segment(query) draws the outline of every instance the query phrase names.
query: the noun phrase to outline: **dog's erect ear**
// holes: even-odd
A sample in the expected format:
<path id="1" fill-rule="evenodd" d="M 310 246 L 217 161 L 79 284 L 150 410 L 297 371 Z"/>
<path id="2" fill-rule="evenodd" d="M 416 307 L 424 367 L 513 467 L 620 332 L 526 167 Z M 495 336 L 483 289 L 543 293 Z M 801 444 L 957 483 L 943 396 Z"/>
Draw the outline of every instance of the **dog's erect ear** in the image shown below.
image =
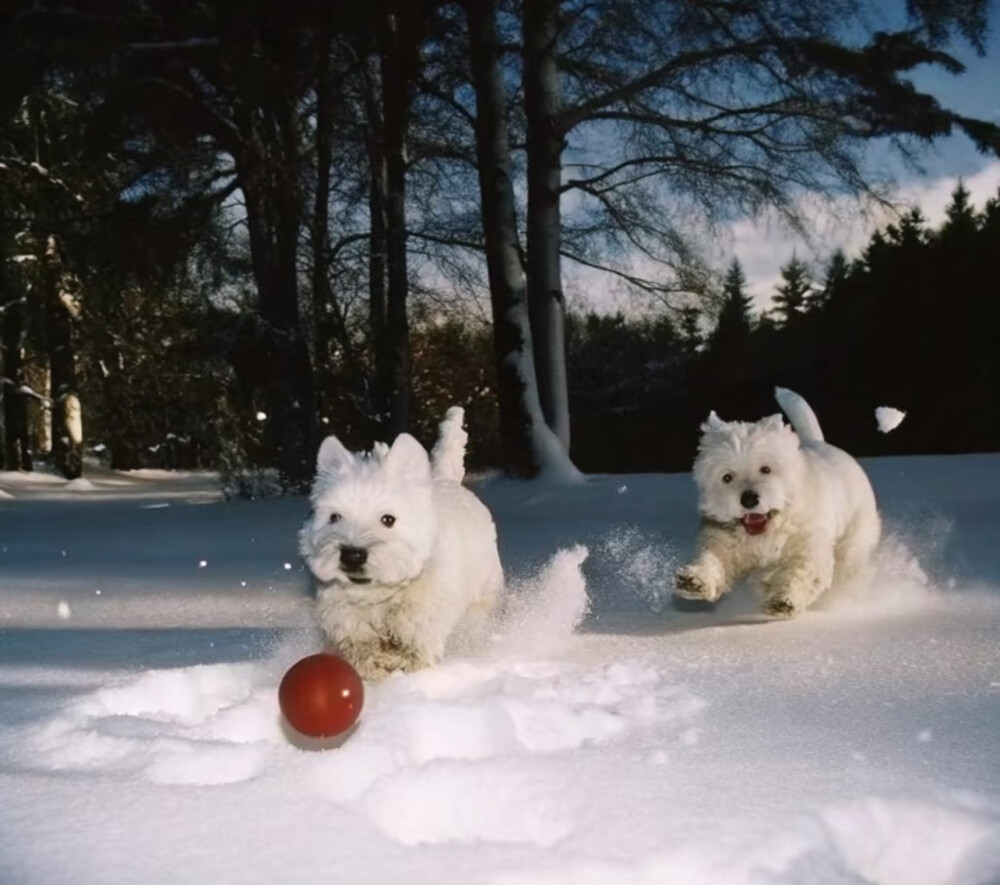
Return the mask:
<path id="1" fill-rule="evenodd" d="M 701 425 L 700 430 L 704 433 L 719 432 L 724 430 L 728 423 L 720 419 L 716 412 L 712 410 L 705 422 Z"/>
<path id="2" fill-rule="evenodd" d="M 760 420 L 759 425 L 761 429 L 767 432 L 778 431 L 782 430 L 785 426 L 783 416 L 779 413 L 777 413 Z"/>
<path id="3" fill-rule="evenodd" d="M 343 472 L 353 467 L 356 463 L 354 455 L 344 447 L 342 443 L 334 436 L 328 436 L 321 445 L 317 459 L 317 472 L 326 474 Z"/>
<path id="4" fill-rule="evenodd" d="M 406 433 L 401 433 L 396 439 L 387 453 L 382 460 L 383 469 L 395 479 L 414 482 L 430 481 L 431 473 L 429 456 L 423 446 L 413 437 Z"/>

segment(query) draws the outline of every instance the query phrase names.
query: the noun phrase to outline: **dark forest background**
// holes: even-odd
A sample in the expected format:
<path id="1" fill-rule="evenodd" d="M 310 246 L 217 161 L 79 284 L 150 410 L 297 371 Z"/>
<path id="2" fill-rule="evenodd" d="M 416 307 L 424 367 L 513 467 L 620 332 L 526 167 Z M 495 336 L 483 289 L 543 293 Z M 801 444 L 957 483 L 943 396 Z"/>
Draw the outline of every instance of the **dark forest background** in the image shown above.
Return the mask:
<path id="1" fill-rule="evenodd" d="M 573 318 L 570 343 L 575 460 L 585 470 L 682 470 L 691 462 L 701 422 L 713 408 L 725 419 L 753 420 L 778 411 L 772 393 L 776 384 L 805 394 L 819 416 L 827 438 L 859 455 L 974 452 L 1000 450 L 1000 285 L 992 276 L 1000 240 L 1000 198 L 990 199 L 980 212 L 970 204 L 968 191 L 959 184 L 940 227 L 930 229 L 918 208 L 873 235 L 861 255 L 849 258 L 838 250 L 818 273 L 795 257 L 783 267 L 771 309 L 762 314 L 754 308 L 739 262 L 734 261 L 725 277 L 723 300 L 714 329 L 704 337 L 693 324 L 678 326 L 664 317 L 628 322 L 622 316 Z M 888 435 L 879 431 L 873 411 L 884 404 L 903 410 L 908 417 Z"/>
<path id="2" fill-rule="evenodd" d="M 989 5 L 981 0 L 907 0 L 894 11 L 895 29 L 871 30 L 872 7 L 854 0 L 589 0 L 375 0 L 368 4 L 211 0 L 25 0 L 0 7 L 0 468 L 30 470 L 44 461 L 69 479 L 80 475 L 88 455 L 115 467 L 216 468 L 234 493 L 255 494 L 273 480 L 293 491 L 308 482 L 318 441 L 331 431 L 358 448 L 408 429 L 428 444 L 448 405 L 466 406 L 473 463 L 526 477 L 548 472 L 686 470 L 706 413 L 750 420 L 775 411 L 773 385 L 791 386 L 812 401 L 830 438 L 859 454 L 1000 450 L 1000 323 L 995 256 L 1000 245 L 1000 202 L 976 210 L 959 186 L 943 224 L 931 229 L 915 209 L 874 235 L 861 255 L 833 254 L 822 268 L 791 260 L 766 314 L 754 309 L 738 261 L 720 274 L 705 262 L 703 244 L 733 220 L 772 211 L 793 227 L 808 227 L 801 196 L 853 197 L 888 207 L 892 197 L 865 172 L 868 146 L 887 143 L 905 160 L 939 137 L 961 132 L 987 155 L 1000 154 L 1000 128 L 953 112 L 913 86 L 912 71 L 935 67 L 962 76 L 954 46 L 983 53 Z M 636 299 L 624 316 L 569 311 L 562 281 L 575 267 L 603 273 Z M 872 410 L 881 404 L 906 410 L 908 419 L 890 435 L 878 434 Z"/>

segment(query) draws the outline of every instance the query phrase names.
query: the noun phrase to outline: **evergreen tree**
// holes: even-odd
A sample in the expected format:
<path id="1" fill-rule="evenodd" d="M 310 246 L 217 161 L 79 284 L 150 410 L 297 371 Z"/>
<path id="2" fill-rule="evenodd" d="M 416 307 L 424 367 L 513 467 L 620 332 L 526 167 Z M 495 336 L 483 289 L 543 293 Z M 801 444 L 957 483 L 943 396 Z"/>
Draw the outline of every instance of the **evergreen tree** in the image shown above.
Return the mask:
<path id="1" fill-rule="evenodd" d="M 1000 190 L 997 195 L 986 202 L 982 215 L 982 221 L 981 230 L 988 236 L 995 236 L 1000 233 Z"/>
<path id="2" fill-rule="evenodd" d="M 898 225 L 889 225 L 887 229 L 888 238 L 894 244 L 906 248 L 924 245 L 927 241 L 926 219 L 919 207 L 915 207 L 905 214 Z"/>
<path id="3" fill-rule="evenodd" d="M 680 312 L 680 337 L 685 358 L 689 359 L 695 355 L 704 342 L 704 338 L 701 328 L 701 311 L 695 305 L 689 305 L 682 308 Z"/>
<path id="4" fill-rule="evenodd" d="M 890 247 L 885 236 L 882 231 L 876 231 L 870 239 L 862 254 L 862 263 L 864 268 L 870 273 L 881 269 L 884 261 L 891 251 Z"/>
<path id="5" fill-rule="evenodd" d="M 946 220 L 940 231 L 941 238 L 957 241 L 970 239 L 974 235 L 978 227 L 978 221 L 975 209 L 971 202 L 971 193 L 960 180 L 952 194 L 952 200 L 946 208 Z"/>
<path id="6" fill-rule="evenodd" d="M 726 275 L 723 288 L 723 301 L 716 328 L 712 337 L 711 346 L 713 350 L 723 350 L 738 345 L 748 339 L 753 326 L 752 299 L 746 289 L 746 277 L 739 259 L 734 259 Z"/>
<path id="7" fill-rule="evenodd" d="M 806 264 L 794 255 L 791 260 L 780 269 L 782 282 L 776 288 L 777 293 L 773 299 L 774 309 L 784 324 L 792 322 L 806 313 L 809 308 L 813 287 L 809 277 L 809 270 Z"/>
<path id="8" fill-rule="evenodd" d="M 838 248 L 831 256 L 826 266 L 822 288 L 815 292 L 813 296 L 815 302 L 818 306 L 828 304 L 836 291 L 844 284 L 850 271 L 850 265 L 843 250 Z"/>

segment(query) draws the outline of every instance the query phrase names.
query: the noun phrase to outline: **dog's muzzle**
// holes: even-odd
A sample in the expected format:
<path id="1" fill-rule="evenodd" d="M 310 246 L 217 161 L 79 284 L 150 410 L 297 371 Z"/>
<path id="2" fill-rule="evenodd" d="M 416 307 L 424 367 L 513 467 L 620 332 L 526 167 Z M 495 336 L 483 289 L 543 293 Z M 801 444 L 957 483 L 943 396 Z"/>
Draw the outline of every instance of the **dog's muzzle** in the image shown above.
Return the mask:
<path id="1" fill-rule="evenodd" d="M 371 579 L 363 575 L 364 567 L 368 558 L 367 550 L 359 547 L 343 546 L 340 550 L 339 559 L 342 570 L 351 582 L 357 584 L 365 584 L 370 583 Z"/>

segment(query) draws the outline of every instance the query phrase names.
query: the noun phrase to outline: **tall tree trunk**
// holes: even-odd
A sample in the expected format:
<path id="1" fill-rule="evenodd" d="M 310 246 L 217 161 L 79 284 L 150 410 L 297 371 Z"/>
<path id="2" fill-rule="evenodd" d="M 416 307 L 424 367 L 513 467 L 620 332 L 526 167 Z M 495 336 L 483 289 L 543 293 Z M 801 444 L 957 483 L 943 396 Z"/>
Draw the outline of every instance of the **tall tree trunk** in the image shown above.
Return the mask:
<path id="1" fill-rule="evenodd" d="M 313 263 L 311 277 L 313 305 L 313 351 L 317 416 L 325 413 L 334 380 L 331 358 L 331 341 L 337 341 L 353 375 L 357 368 L 344 316 L 329 283 L 332 254 L 330 239 L 331 166 L 333 153 L 335 112 L 339 98 L 340 81 L 332 69 L 333 20 L 329 18 L 325 21 L 323 36 L 317 41 L 315 150 L 316 158 L 316 178 L 311 225 Z"/>
<path id="2" fill-rule="evenodd" d="M 2 364 L 0 376 L 4 421 L 4 461 L 7 469 L 31 471 L 33 466 L 28 408 L 28 395 L 22 391 L 26 386 L 25 369 L 23 356 L 27 331 L 27 298 L 23 287 L 10 271 L 11 266 L 7 252 L 8 244 L 15 244 L 15 230 L 21 230 L 21 224 L 14 228 L 7 223 L 0 223 L 0 348 L 2 352 Z M 42 142 L 40 105 L 37 96 L 33 96 L 26 102 L 37 147 Z M 36 162 L 42 159 L 36 146 Z M 0 215 L 0 222 L 8 221 Z M 4 207 L 0 204 L 0 214 Z"/>
<path id="3" fill-rule="evenodd" d="M 318 42 L 316 76 L 316 122 L 315 127 L 316 181 L 311 222 L 311 231 L 313 262 L 311 275 L 313 306 L 313 361 L 316 397 L 316 415 L 325 417 L 344 406 L 342 379 L 347 378 L 351 393 L 352 411 L 357 411 L 353 395 L 364 374 L 360 368 L 343 309 L 331 287 L 330 272 L 336 250 L 330 242 L 330 221 L 331 169 L 337 111 L 341 93 L 342 79 L 332 66 L 333 20 L 326 20 L 323 36 Z"/>
<path id="4" fill-rule="evenodd" d="M 25 330 L 24 303 L 23 296 L 12 288 L 6 289 L 0 292 L 0 343 L 2 351 L 2 362 L 0 382 L 3 407 L 4 441 L 4 464 L 7 469 L 29 471 L 33 468 L 28 429 L 27 396 L 19 391 L 24 381 L 23 351 Z M 0 277 L 0 286 L 13 286 L 12 280 Z M 0 266 L 0 275 L 5 270 Z"/>
<path id="5" fill-rule="evenodd" d="M 383 118 L 379 96 L 381 79 L 376 61 L 367 59 L 365 73 L 365 101 L 368 120 L 369 202 L 370 224 L 369 251 L 369 321 L 374 360 L 374 380 L 372 394 L 372 405 L 374 409 L 372 435 L 380 435 L 388 419 L 388 394 L 391 369 L 387 339 L 387 233 L 388 185 L 384 138 Z"/>
<path id="6" fill-rule="evenodd" d="M 78 392 L 72 330 L 74 305 L 73 296 L 63 287 L 66 278 L 56 238 L 52 233 L 43 229 L 35 232 L 37 268 L 36 282 L 40 293 L 39 301 L 43 316 L 49 373 L 51 406 L 48 414 L 53 462 L 56 471 L 69 480 L 81 477 L 83 447 L 82 410 Z M 44 100 L 40 95 L 31 95 L 27 104 L 34 138 L 36 160 L 43 168 L 51 169 L 56 163 Z M 56 217 L 58 212 L 55 202 L 48 205 L 43 197 L 41 217 Z"/>
<path id="7" fill-rule="evenodd" d="M 316 181 L 311 222 L 312 258 L 313 346 L 312 350 L 316 377 L 316 412 L 321 413 L 329 369 L 326 357 L 328 334 L 328 313 L 331 307 L 331 296 L 329 276 L 329 231 L 330 171 L 332 151 L 332 108 L 333 96 L 330 51 L 331 36 L 328 29 L 317 45 L 315 150 L 316 154 Z"/>
<path id="8" fill-rule="evenodd" d="M 293 487 L 304 487 L 313 474 L 317 437 L 312 367 L 299 315 L 297 253 L 300 224 L 297 139 L 289 114 L 263 114 L 267 119 L 253 121 L 251 142 L 243 153 L 238 168 L 244 193 L 252 263 L 271 364 L 271 379 L 265 390 L 268 441 L 285 481 Z"/>
<path id="9" fill-rule="evenodd" d="M 470 0 L 466 6 L 470 43 L 470 59 L 477 106 L 476 140 L 483 223 L 491 296 L 501 429 L 506 471 L 521 476 L 533 476 L 542 471 L 559 469 L 563 476 L 573 470 L 565 450 L 545 422 L 538 396 L 524 273 L 516 222 L 516 204 L 510 170 L 510 154 L 504 85 L 500 65 L 500 47 L 493 0 Z"/>
<path id="10" fill-rule="evenodd" d="M 568 452 L 570 441 L 568 386 L 565 353 L 565 305 L 561 279 L 561 239 L 560 196 L 563 135 L 557 121 L 561 102 L 555 48 L 558 29 L 559 0 L 523 0 L 524 61 L 524 98 L 527 126 L 527 172 L 528 194 L 527 229 L 528 293 L 539 394 L 546 420 Z"/>
<path id="11" fill-rule="evenodd" d="M 408 15 L 407 0 L 386 0 L 380 28 L 382 98 L 382 141 L 385 159 L 386 191 L 385 213 L 386 277 L 386 303 L 384 400 L 388 413 L 385 429 L 389 439 L 407 429 L 409 418 L 409 364 L 408 279 L 406 212 L 407 138 L 414 80 L 419 64 L 419 16 Z"/>
<path id="12" fill-rule="evenodd" d="M 78 392 L 72 330 L 74 308 L 72 294 L 67 291 L 63 284 L 65 278 L 55 238 L 50 236 L 45 245 L 44 253 L 40 258 L 40 277 L 44 304 L 48 358 L 50 377 L 52 453 L 55 469 L 67 479 L 78 479 L 82 474 L 83 436 L 82 425 L 82 410 Z"/>

